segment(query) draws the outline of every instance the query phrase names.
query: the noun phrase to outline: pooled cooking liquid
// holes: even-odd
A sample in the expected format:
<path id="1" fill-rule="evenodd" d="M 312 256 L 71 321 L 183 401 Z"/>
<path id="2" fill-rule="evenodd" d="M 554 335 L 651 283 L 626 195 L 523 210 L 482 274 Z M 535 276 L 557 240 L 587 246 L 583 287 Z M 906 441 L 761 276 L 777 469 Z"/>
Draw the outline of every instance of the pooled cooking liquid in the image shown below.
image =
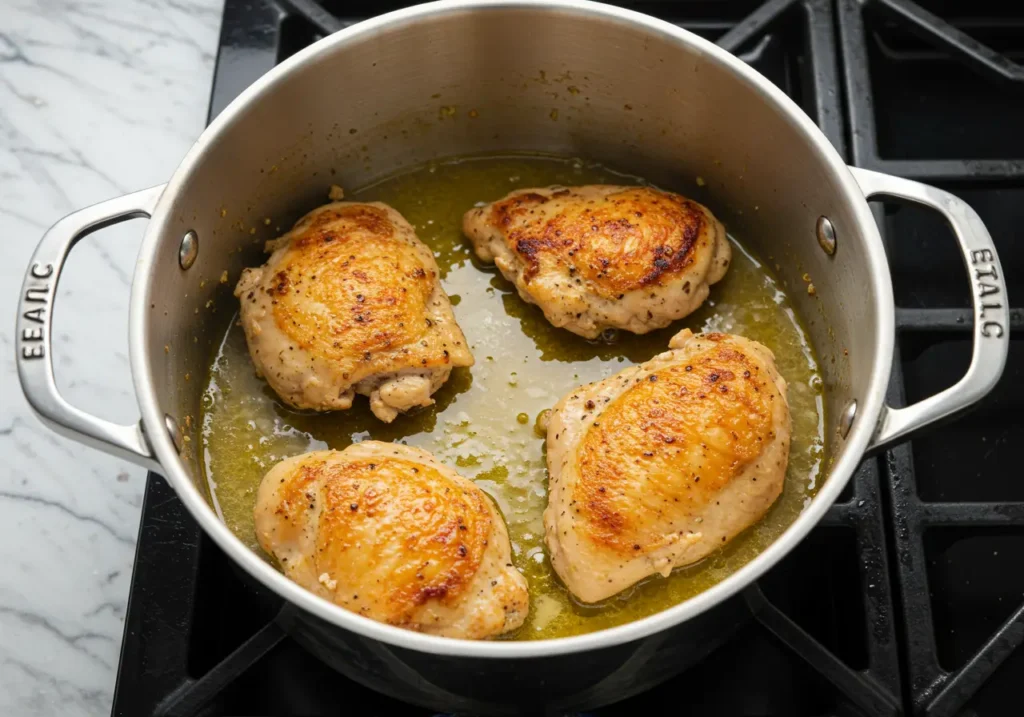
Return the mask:
<path id="1" fill-rule="evenodd" d="M 261 554 L 254 531 L 253 509 L 260 478 L 280 459 L 312 450 L 339 449 L 366 438 L 419 446 L 475 482 L 495 500 L 508 524 L 515 565 L 526 575 L 530 585 L 530 615 L 523 626 L 503 639 L 539 639 L 571 636 L 620 625 L 659 612 L 713 586 L 754 558 L 792 523 L 816 492 L 824 455 L 821 381 L 812 347 L 786 295 L 768 269 L 734 240 L 733 262 L 724 280 L 711 287 L 710 299 L 693 314 L 664 329 L 640 336 L 623 333 L 592 342 L 550 325 L 536 307 L 524 303 L 494 267 L 479 265 L 460 229 L 463 213 L 477 203 L 492 201 L 519 187 L 600 183 L 639 184 L 643 181 L 584 161 L 531 155 L 441 160 L 346 194 L 347 201 L 385 201 L 404 215 L 436 256 L 444 286 L 477 360 L 473 368 L 456 370 L 435 396 L 436 404 L 384 424 L 371 415 L 365 397 L 358 397 L 351 410 L 325 415 L 286 408 L 254 373 L 242 329 L 232 320 L 213 359 L 203 400 L 202 443 L 206 476 L 214 505 L 230 529 L 248 546 Z M 787 381 L 792 420 L 791 453 L 783 492 L 764 519 L 701 562 L 675 571 L 667 578 L 655 575 L 598 605 L 584 605 L 574 600 L 556 578 L 546 554 L 542 516 L 546 503 L 547 476 L 543 439 L 535 431 L 536 417 L 574 387 L 601 379 L 668 349 L 669 338 L 684 327 L 733 333 L 761 342 L 774 352 L 778 369 Z"/>

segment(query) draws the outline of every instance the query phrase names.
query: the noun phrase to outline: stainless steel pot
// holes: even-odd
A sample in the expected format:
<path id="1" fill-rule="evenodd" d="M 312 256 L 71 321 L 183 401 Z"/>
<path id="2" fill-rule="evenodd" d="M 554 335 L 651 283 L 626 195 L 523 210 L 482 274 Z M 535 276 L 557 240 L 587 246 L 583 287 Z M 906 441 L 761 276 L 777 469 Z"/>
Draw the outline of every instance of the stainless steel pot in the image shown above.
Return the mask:
<path id="1" fill-rule="evenodd" d="M 26 277 L 18 319 L 17 364 L 25 393 L 38 415 L 56 431 L 164 474 L 195 519 L 239 566 L 292 604 L 283 622 L 296 638 L 347 675 L 398 697 L 443 710 L 510 713 L 544 704 L 550 710 L 587 707 L 621 698 L 675 673 L 715 641 L 721 623 L 733 620 L 734 596 L 791 550 L 821 518 L 865 455 L 973 404 L 993 388 L 1003 369 L 1008 345 L 1008 303 L 994 244 L 974 210 L 948 192 L 902 179 L 847 167 L 811 121 L 771 83 L 723 49 L 674 26 L 631 11 L 583 1 L 517 2 L 475 1 L 424 4 L 359 24 L 318 42 L 268 73 L 232 103 L 200 137 L 169 183 L 84 209 L 59 221 L 41 241 Z M 301 589 L 242 546 L 207 503 L 197 452 L 196 420 L 208 352 L 206 338 L 223 327 L 204 310 L 208 301 L 230 300 L 216 278 L 261 260 L 254 242 L 271 236 L 262 218 L 292 216 L 318 202 L 329 182 L 353 187 L 429 158 L 510 149 L 548 151 L 597 159 L 693 195 L 708 203 L 734 233 L 778 266 L 808 326 L 824 370 L 831 466 L 821 491 L 795 523 L 760 556 L 715 587 L 660 614 L 600 633 L 542 642 L 469 642 L 416 634 L 363 619 Z M 956 386 L 909 407 L 891 408 L 884 400 L 895 343 L 893 294 L 884 249 L 866 200 L 874 196 L 907 200 L 938 210 L 952 225 L 969 270 L 974 306 L 974 353 L 968 372 Z M 54 383 L 50 337 L 52 300 L 67 254 L 80 238 L 105 226 L 139 215 L 151 218 L 135 272 L 130 311 L 130 361 L 142 416 L 138 425 L 117 425 L 84 413 L 63 401 Z M 813 277 L 815 295 L 802 292 L 804 272 Z"/>

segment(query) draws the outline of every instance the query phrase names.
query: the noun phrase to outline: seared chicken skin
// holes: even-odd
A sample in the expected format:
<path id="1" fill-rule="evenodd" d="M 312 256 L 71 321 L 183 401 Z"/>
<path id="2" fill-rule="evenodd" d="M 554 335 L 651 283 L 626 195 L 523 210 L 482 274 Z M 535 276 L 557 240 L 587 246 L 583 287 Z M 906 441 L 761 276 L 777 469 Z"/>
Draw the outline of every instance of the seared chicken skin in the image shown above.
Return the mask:
<path id="1" fill-rule="evenodd" d="M 646 187 L 593 185 L 516 190 L 499 201 L 471 210 L 464 215 L 463 228 L 481 261 L 494 262 L 506 279 L 514 283 L 522 300 L 538 305 L 549 322 L 586 338 L 596 338 L 606 329 L 622 329 L 639 334 L 663 327 L 697 309 L 708 296 L 709 286 L 723 278 L 731 258 L 731 249 L 722 224 L 703 206 L 677 194 Z"/>
<path id="2" fill-rule="evenodd" d="M 602 601 L 654 573 L 668 576 L 672 569 L 703 559 L 761 518 L 781 493 L 788 459 L 791 429 L 785 382 L 777 371 L 772 353 L 762 345 L 738 336 L 714 333 L 694 335 L 687 329 L 672 338 L 670 349 L 647 362 L 571 392 L 553 409 L 547 433 L 549 500 L 544 514 L 545 536 L 553 567 L 571 592 L 584 603 Z"/>
<path id="3" fill-rule="evenodd" d="M 291 406 L 325 411 L 351 408 L 355 392 L 369 396 L 373 414 L 388 423 L 402 411 L 433 403 L 431 395 L 447 380 L 453 367 L 471 366 L 474 361 L 439 280 L 439 270 L 430 250 L 417 238 L 412 227 L 396 210 L 382 203 L 335 202 L 311 211 L 283 236 L 266 244 L 271 257 L 263 267 L 244 270 L 234 292 L 241 302 L 241 321 L 255 367 L 282 399 Z"/>
<path id="4" fill-rule="evenodd" d="M 415 631 L 458 638 L 477 639 L 497 635 L 520 626 L 528 614 L 527 580 L 512 566 L 506 525 L 490 499 L 473 483 L 443 465 L 426 451 L 398 444 L 366 441 L 343 450 L 311 452 L 282 461 L 267 473 L 260 486 L 255 511 L 256 534 L 261 546 L 278 560 L 289 579 L 340 606 L 374 620 Z"/>

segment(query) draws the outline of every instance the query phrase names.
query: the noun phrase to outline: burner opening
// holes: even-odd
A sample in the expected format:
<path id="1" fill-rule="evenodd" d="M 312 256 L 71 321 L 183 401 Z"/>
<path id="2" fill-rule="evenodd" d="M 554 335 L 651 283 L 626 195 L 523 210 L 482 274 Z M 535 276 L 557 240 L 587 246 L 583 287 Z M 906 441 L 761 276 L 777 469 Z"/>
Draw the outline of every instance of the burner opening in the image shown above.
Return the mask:
<path id="1" fill-rule="evenodd" d="M 194 677 L 200 677 L 208 672 L 274 618 L 281 604 L 281 598 L 255 581 L 232 561 L 208 539 L 204 538 L 199 545 L 198 567 L 191 628 L 194 634 L 188 654 L 187 673 Z"/>
<path id="2" fill-rule="evenodd" d="M 902 308 L 947 307 L 965 308 L 971 306 L 971 292 L 968 275 L 955 236 L 943 217 L 937 212 L 919 205 L 885 203 L 884 235 L 893 279 L 894 298 L 897 306 Z"/>
<path id="3" fill-rule="evenodd" d="M 864 15 L 869 71 L 871 80 L 879 157 L 887 159 L 993 159 L 1024 158 L 1024 134 L 1018 130 L 1024 123 L 1024 83 L 1010 83 L 992 74 L 967 66 L 964 60 L 932 40 L 922 40 L 909 30 L 907 24 L 876 12 L 866 11 Z M 977 16 L 953 19 L 954 24 L 973 38 L 1019 64 L 1024 62 L 1024 11 L 1014 7 L 1015 17 L 1005 17 L 1009 5 L 983 19 Z"/>
<path id="4" fill-rule="evenodd" d="M 961 254 L 952 230 L 938 212 L 916 205 L 894 205 L 886 204 L 885 227 L 888 258 L 892 269 L 896 304 L 902 308 L 971 307 L 971 300 L 968 277 Z M 1017 182 L 1011 185 L 996 183 L 944 186 L 972 206 L 979 214 L 995 241 L 1004 271 L 1003 279 L 1010 297 L 1020 296 L 1024 291 L 1024 274 L 1011 268 L 1024 265 L 1024 243 L 1013 241 L 1024 221 L 1024 185 Z"/>
<path id="5" fill-rule="evenodd" d="M 1010 359 L 999 385 L 981 406 L 955 423 L 935 428 L 912 442 L 917 489 L 921 500 L 947 502 L 1024 501 L 1024 481 L 1020 480 L 1020 459 L 1015 449 L 1024 442 L 1024 427 L 1019 418 L 1020 407 L 1024 405 L 1024 369 L 1012 357 L 1024 355 L 1024 339 L 1011 339 Z M 955 334 L 933 333 L 906 333 L 900 339 L 902 367 L 908 403 L 920 400 L 952 385 L 963 376 L 970 361 L 972 346 L 971 337 L 965 332 Z"/>
<path id="6" fill-rule="evenodd" d="M 940 665 L 949 672 L 961 668 L 1020 606 L 1024 597 L 1024 572 L 1020 568 L 1024 555 L 1024 529 L 960 529 L 944 528 L 925 531 L 924 544 L 932 606 L 935 638 Z"/>
<path id="7" fill-rule="evenodd" d="M 808 535 L 774 570 L 770 571 L 758 582 L 768 600 L 853 669 L 867 669 L 868 657 L 865 637 L 867 630 L 864 606 L 864 588 L 861 571 L 856 556 L 860 553 L 855 532 L 848 527 L 819 527 Z M 802 576 L 799 589 L 794 589 L 793 576 Z"/>

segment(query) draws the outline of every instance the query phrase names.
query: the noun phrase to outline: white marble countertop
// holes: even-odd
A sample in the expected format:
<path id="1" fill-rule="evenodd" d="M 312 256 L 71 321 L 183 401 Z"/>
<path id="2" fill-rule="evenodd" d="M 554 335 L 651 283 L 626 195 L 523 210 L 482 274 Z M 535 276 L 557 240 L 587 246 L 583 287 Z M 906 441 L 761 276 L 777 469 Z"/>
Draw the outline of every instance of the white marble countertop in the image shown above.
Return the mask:
<path id="1" fill-rule="evenodd" d="M 223 0 L 0 0 L 0 286 L 0 536 L 0 714 L 13 717 L 103 715 L 110 713 L 145 478 L 144 471 L 54 435 L 31 414 L 15 375 L 13 336 L 16 299 L 31 252 L 46 228 L 65 214 L 95 202 L 166 181 L 204 126 Z M 73 253 L 55 301 L 54 330 L 58 385 L 73 404 L 127 423 L 137 417 L 127 360 L 127 310 L 130 280 L 144 223 L 137 221 L 87 238 Z"/>

